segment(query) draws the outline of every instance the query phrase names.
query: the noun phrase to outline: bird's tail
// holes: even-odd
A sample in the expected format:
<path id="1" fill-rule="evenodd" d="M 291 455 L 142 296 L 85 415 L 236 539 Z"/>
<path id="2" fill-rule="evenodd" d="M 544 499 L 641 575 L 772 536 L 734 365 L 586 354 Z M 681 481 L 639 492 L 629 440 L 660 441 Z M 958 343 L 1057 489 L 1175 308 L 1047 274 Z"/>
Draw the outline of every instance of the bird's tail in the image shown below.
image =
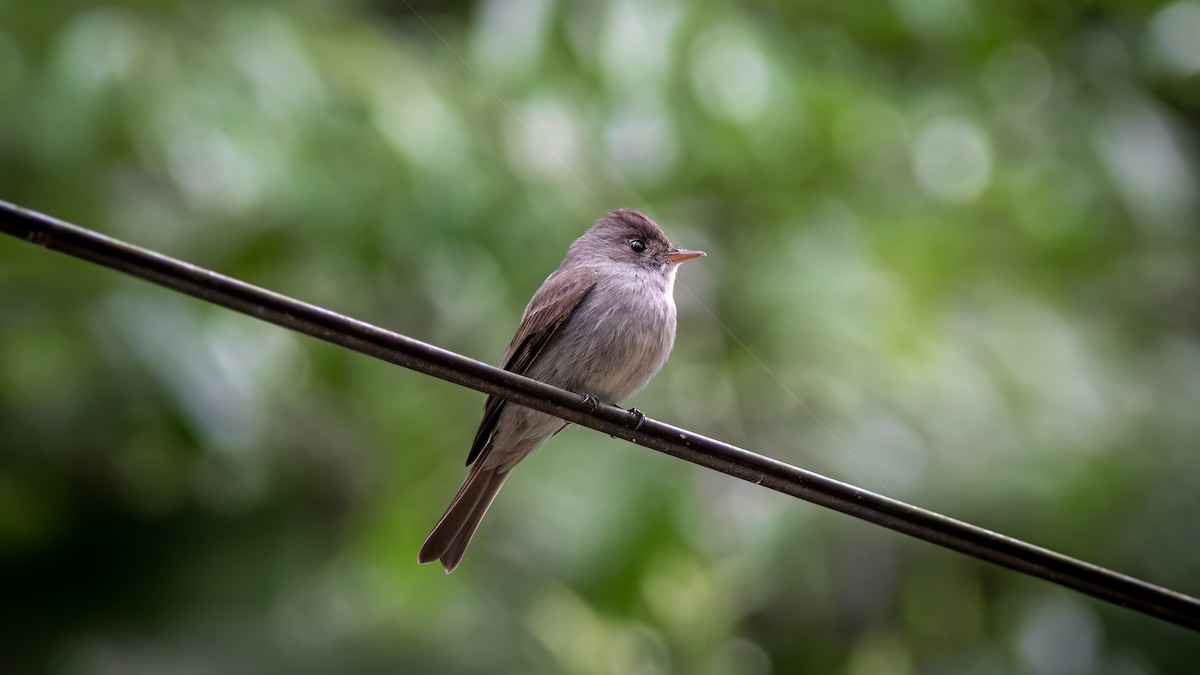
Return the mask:
<path id="1" fill-rule="evenodd" d="M 497 468 L 483 468 L 480 461 L 469 474 L 447 509 L 426 539 L 419 552 L 418 559 L 421 564 L 439 560 L 447 573 L 452 572 L 460 561 L 478 525 L 505 481 L 509 470 Z"/>

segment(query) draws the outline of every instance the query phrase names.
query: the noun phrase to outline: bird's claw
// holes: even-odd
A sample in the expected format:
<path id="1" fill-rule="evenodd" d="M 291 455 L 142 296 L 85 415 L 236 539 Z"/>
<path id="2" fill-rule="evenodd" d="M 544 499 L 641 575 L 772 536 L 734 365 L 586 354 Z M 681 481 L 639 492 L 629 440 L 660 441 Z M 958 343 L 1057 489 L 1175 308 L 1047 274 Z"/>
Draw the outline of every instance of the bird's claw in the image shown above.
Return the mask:
<path id="1" fill-rule="evenodd" d="M 584 394 L 582 397 L 582 402 L 587 405 L 589 405 L 589 414 L 594 412 L 600 403 L 599 399 L 595 396 L 591 394 Z"/>
<path id="2" fill-rule="evenodd" d="M 628 412 L 634 415 L 637 420 L 635 426 L 632 428 L 635 430 L 639 430 L 646 418 L 646 415 L 641 411 L 635 407 L 631 407 Z"/>

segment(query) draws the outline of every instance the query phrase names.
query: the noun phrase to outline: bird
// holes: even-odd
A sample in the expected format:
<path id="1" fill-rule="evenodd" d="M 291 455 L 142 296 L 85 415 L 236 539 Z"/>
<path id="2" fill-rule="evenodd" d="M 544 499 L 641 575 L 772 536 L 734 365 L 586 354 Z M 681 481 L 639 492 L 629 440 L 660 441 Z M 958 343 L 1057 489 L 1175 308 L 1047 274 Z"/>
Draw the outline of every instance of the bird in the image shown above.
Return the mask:
<path id="1" fill-rule="evenodd" d="M 547 277 L 526 307 L 517 330 L 503 357 L 502 368 L 579 394 L 587 401 L 617 405 L 644 387 L 664 365 L 672 349 L 676 332 L 676 308 L 672 292 L 680 263 L 707 255 L 703 252 L 673 246 L 657 222 L 635 209 L 621 208 L 608 212 L 571 244 L 560 266 Z M 567 421 L 491 396 L 485 402 L 483 415 L 467 457 L 468 475 L 419 550 L 420 564 L 439 560 L 447 574 L 458 566 L 476 529 L 515 465 L 568 425 Z"/>

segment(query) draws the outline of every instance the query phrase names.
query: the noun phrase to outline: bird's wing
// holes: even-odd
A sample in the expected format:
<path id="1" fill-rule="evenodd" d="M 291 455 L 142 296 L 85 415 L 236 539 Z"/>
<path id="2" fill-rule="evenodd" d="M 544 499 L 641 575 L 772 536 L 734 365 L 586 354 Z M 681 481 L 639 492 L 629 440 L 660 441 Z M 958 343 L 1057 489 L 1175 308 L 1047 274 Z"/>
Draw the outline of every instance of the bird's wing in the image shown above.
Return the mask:
<path id="1" fill-rule="evenodd" d="M 507 349 L 502 367 L 506 370 L 524 375 L 546 347 L 552 343 L 559 328 L 567 322 L 596 285 L 596 273 L 590 268 L 574 268 L 569 275 L 556 271 L 546 280 L 531 300 L 515 336 Z M 466 462 L 468 466 L 477 460 L 489 446 L 505 402 L 503 398 L 493 395 L 486 400 L 483 417 Z"/>

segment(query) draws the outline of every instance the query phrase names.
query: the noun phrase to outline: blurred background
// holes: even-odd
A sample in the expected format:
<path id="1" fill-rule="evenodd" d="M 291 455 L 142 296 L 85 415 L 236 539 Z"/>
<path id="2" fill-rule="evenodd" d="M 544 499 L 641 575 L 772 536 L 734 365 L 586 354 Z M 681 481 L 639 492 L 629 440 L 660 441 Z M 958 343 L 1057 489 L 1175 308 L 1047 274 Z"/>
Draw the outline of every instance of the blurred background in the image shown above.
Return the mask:
<path id="1" fill-rule="evenodd" d="M 1200 594 L 1200 197 L 1200 3 L 899 0 L 884 3 L 583 0 L 207 2 L 0 1 L 0 197 L 492 363 L 501 357 L 525 303 L 574 239 L 607 209 L 631 205 L 656 217 L 676 243 L 709 251 L 679 275 L 680 337 L 667 368 L 632 402 L 653 417 L 1191 594 Z M 732 673 L 1145 675 L 1190 672 L 1200 656 L 1200 640 L 1182 630 L 576 427 L 563 432 L 515 472 L 455 575 L 415 563 L 418 546 L 457 487 L 485 397 L 7 238 L 0 241 L 0 671 L 18 673 Z"/>

